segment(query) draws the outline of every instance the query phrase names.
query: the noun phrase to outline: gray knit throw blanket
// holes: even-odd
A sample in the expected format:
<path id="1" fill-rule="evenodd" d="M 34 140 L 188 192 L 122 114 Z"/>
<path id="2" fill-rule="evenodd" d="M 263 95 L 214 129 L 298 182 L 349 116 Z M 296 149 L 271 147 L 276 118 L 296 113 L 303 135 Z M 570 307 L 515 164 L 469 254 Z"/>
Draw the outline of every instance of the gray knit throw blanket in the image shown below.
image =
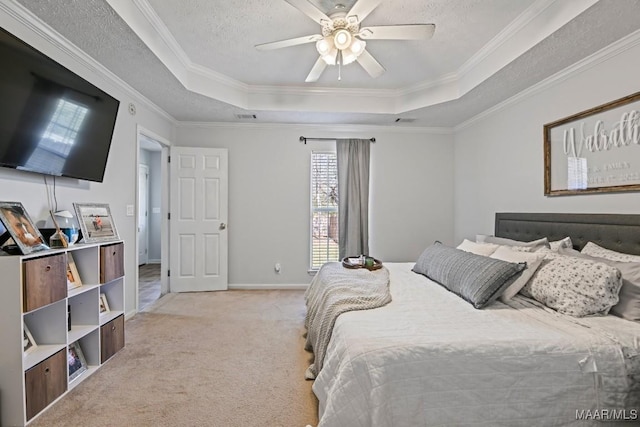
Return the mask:
<path id="1" fill-rule="evenodd" d="M 351 311 L 377 308 L 385 305 L 391 301 L 391 295 L 389 289 L 389 272 L 385 267 L 372 271 L 363 268 L 355 269 L 344 268 L 338 261 L 324 264 L 313 279 L 305 294 L 307 310 L 305 321 L 307 332 L 305 349 L 314 353 L 314 363 L 310 365 L 305 374 L 305 378 L 314 379 L 322 368 L 326 350 L 330 340 L 333 327 L 338 316 L 343 313 Z"/>

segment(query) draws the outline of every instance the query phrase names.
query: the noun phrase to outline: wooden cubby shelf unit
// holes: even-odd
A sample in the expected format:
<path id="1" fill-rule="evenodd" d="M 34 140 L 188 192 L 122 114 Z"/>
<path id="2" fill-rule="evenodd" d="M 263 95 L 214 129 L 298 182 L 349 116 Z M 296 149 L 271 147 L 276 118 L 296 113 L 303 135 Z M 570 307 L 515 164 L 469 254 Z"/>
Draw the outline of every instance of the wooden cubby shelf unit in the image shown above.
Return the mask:
<path id="1" fill-rule="evenodd" d="M 25 255 L 0 255 L 0 273 L 3 283 L 0 289 L 0 340 L 4 343 L 0 348 L 0 425 L 13 426 L 25 426 L 54 402 L 89 376 L 118 351 L 124 347 L 125 284 L 124 269 L 124 245 L 122 241 L 100 243 L 78 244 L 62 249 L 53 249 Z M 69 381 L 68 347 L 75 342 L 79 343 L 86 362 L 86 371 Z M 67 266 L 69 257 L 73 258 L 83 285 L 68 290 L 67 277 Z M 26 325 L 36 345 L 24 351 L 24 329 Z M 105 294 L 110 311 L 100 313 L 100 294 Z"/>

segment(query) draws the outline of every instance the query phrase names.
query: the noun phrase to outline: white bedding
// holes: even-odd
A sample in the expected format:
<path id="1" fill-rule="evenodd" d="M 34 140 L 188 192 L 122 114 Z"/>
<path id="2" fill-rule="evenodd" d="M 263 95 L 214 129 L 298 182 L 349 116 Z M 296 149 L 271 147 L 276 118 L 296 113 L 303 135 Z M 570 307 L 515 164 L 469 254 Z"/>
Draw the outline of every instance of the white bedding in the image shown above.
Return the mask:
<path id="1" fill-rule="evenodd" d="M 625 410 L 624 416 L 630 417 L 640 409 L 640 356 L 631 357 L 639 351 L 640 324 L 612 317 L 575 319 L 532 305 L 517 296 L 511 304 L 518 309 L 497 302 L 482 310 L 478 310 L 438 285 L 411 271 L 413 263 L 388 263 L 392 301 L 387 306 L 372 310 L 344 313 L 337 319 L 322 368 L 313 385 L 313 390 L 319 400 L 320 426 L 417 426 L 456 425 L 517 426 L 590 425 L 576 419 L 576 411 L 592 411 L 596 409 Z"/>

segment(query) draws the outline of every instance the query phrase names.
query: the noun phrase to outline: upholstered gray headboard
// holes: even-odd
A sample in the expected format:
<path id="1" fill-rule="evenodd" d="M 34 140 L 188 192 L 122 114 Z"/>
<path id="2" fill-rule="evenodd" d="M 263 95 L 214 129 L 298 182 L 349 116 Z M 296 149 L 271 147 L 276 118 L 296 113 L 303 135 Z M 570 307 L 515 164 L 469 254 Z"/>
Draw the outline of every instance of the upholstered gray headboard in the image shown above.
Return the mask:
<path id="1" fill-rule="evenodd" d="M 550 241 L 559 240 L 567 236 L 571 237 L 574 247 L 579 250 L 588 242 L 591 241 L 603 247 L 617 251 L 631 254 L 640 255 L 640 215 L 630 214 L 581 214 L 559 213 L 496 213 L 495 222 L 495 235 L 522 241 L 529 241 L 538 239 L 546 236 Z"/>

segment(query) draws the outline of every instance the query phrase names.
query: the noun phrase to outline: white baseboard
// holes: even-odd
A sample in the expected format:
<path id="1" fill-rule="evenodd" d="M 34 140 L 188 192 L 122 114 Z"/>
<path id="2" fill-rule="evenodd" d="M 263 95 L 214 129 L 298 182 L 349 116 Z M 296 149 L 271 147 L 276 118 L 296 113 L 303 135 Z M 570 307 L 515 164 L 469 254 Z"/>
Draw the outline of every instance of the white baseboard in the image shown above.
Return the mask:
<path id="1" fill-rule="evenodd" d="M 229 284 L 228 287 L 229 290 L 306 290 L 310 284 Z"/>

